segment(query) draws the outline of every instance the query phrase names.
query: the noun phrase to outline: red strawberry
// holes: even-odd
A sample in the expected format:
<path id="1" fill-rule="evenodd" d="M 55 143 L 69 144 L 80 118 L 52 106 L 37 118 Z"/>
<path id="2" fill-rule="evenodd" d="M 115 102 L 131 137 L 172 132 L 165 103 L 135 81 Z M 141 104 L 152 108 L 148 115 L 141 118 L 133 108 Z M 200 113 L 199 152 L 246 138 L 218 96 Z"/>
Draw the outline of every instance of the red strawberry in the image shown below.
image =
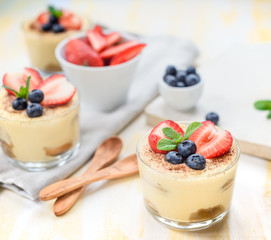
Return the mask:
<path id="1" fill-rule="evenodd" d="M 114 44 L 121 40 L 122 37 L 121 37 L 120 33 L 116 32 L 111 32 L 113 33 L 108 34 L 105 36 L 107 43 L 107 47 L 109 47 Z"/>
<path id="2" fill-rule="evenodd" d="M 48 23 L 50 15 L 50 13 L 48 12 L 42 12 L 37 18 L 38 23 L 41 25 Z"/>
<path id="3" fill-rule="evenodd" d="M 96 26 L 92 29 L 97 32 L 99 32 L 102 36 L 103 34 L 103 30 L 101 26 L 99 25 L 94 25 Z"/>
<path id="4" fill-rule="evenodd" d="M 128 48 L 117 55 L 114 56 L 110 62 L 110 65 L 116 65 L 127 61 L 133 58 L 139 54 L 146 45 L 147 44 L 138 44 L 129 48 Z"/>
<path id="5" fill-rule="evenodd" d="M 138 41 L 134 40 L 130 40 L 130 41 L 120 44 L 116 45 L 118 46 L 113 46 L 107 49 L 100 53 L 100 56 L 105 59 L 110 58 L 120 53 L 128 48 L 137 44 L 138 44 Z"/>
<path id="6" fill-rule="evenodd" d="M 42 79 L 39 73 L 39 72 L 34 69 L 30 68 L 24 68 L 22 72 L 23 73 L 18 72 L 6 73 L 3 78 L 3 84 L 13 89 L 18 92 L 19 92 L 21 86 L 26 87 L 26 82 L 29 76 L 31 76 L 30 81 L 30 85 L 29 87 L 30 91 L 37 88 L 37 87 L 42 81 Z M 14 95 L 15 95 L 15 93 L 7 89 L 6 89 L 9 94 Z"/>
<path id="7" fill-rule="evenodd" d="M 65 51 L 66 60 L 70 62 L 75 64 L 80 65 L 97 66 L 104 66 L 103 60 L 101 58 L 89 45 L 82 40 L 78 39 L 73 39 L 68 42 L 66 46 Z"/>
<path id="8" fill-rule="evenodd" d="M 100 52 L 101 51 L 105 48 L 106 48 L 107 44 L 107 42 L 104 36 L 97 31 L 93 30 L 89 30 L 87 33 L 87 36 L 90 43 L 93 48 L 96 52 Z"/>
<path id="9" fill-rule="evenodd" d="M 41 83 L 38 87 L 44 94 L 44 98 L 41 104 L 45 106 L 63 105 L 64 104 L 70 101 L 76 92 L 76 88 L 69 82 L 67 80 L 65 76 L 61 74 L 54 74 Z"/>
<path id="10" fill-rule="evenodd" d="M 150 147 L 156 153 L 165 154 L 168 152 L 166 151 L 157 149 L 157 144 L 159 140 L 163 138 L 167 138 L 168 139 L 164 134 L 162 130 L 163 128 L 168 127 L 172 128 L 173 129 L 178 133 L 180 132 L 182 136 L 184 136 L 184 132 L 182 128 L 176 123 L 170 120 L 167 120 L 160 123 L 155 127 L 154 127 L 149 135 L 148 139 Z"/>
<path id="11" fill-rule="evenodd" d="M 75 15 L 69 11 L 65 11 L 67 10 L 63 11 L 63 15 L 59 18 L 59 24 L 60 24 L 67 30 L 77 30 L 81 29 L 82 22 L 81 18 Z"/>
<path id="12" fill-rule="evenodd" d="M 229 151 L 232 145 L 233 139 L 231 135 L 228 131 L 224 130 L 222 130 L 218 131 L 213 123 L 209 121 L 205 121 L 202 126 L 198 129 L 190 136 L 189 140 L 193 141 L 196 144 L 197 148 L 197 153 L 198 153 L 202 155 L 206 158 L 211 158 L 218 157 L 224 154 Z"/>

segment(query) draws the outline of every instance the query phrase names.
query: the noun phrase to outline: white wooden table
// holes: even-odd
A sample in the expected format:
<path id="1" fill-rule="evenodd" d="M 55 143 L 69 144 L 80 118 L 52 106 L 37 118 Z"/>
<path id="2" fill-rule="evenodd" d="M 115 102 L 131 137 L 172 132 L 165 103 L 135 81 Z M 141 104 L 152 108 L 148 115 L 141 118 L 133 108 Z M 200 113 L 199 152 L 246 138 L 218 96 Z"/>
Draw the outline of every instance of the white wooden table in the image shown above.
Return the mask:
<path id="1" fill-rule="evenodd" d="M 80 200 L 69 213 L 57 219 L 52 212 L 53 202 L 34 202 L 21 197 L 6 189 L 0 189 L 0 239 L 24 240 L 49 239 L 57 240 L 84 239 L 102 240 L 106 239 L 172 239 L 271 239 L 271 162 L 242 154 L 240 160 L 235 186 L 233 201 L 229 215 L 223 222 L 209 229 L 197 232 L 179 232 L 167 229 L 154 220 L 144 209 L 139 178 L 136 176 L 114 181 L 97 183 L 87 188 Z M 271 1 L 265 1 L 179 1 L 130 1 L 92 1 L 58 1 L 68 6 L 90 16 L 94 19 L 107 25 L 132 32 L 172 34 L 192 39 L 199 46 L 201 53 L 199 64 L 208 62 L 237 43 L 262 43 L 271 41 Z M 46 5 L 46 1 L 31 1 L 0 0 L 0 73 L 2 78 L 4 72 L 15 70 L 30 64 L 28 58 L 20 30 L 21 21 L 34 15 Z M 120 135 L 124 141 L 124 149 L 121 155 L 122 157 L 135 152 L 136 143 L 142 134 L 151 127 L 146 125 L 145 116 L 141 115 L 123 131 Z M 80 174 L 85 168 L 76 173 Z"/>

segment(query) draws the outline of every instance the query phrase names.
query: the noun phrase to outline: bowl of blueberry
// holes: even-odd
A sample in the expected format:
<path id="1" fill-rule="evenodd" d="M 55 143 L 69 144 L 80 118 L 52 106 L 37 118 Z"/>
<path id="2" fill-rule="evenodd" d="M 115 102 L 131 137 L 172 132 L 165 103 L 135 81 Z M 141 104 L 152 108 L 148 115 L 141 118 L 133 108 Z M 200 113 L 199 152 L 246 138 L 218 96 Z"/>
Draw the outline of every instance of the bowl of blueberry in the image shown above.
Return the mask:
<path id="1" fill-rule="evenodd" d="M 177 69 L 174 65 L 169 65 L 166 69 L 164 77 L 161 80 L 159 86 L 160 95 L 162 96 L 166 104 L 172 108 L 179 111 L 184 111 L 189 110 L 195 107 L 200 98 L 202 94 L 203 86 L 203 82 L 200 76 L 197 72 L 195 66 L 190 66 L 185 69 Z"/>

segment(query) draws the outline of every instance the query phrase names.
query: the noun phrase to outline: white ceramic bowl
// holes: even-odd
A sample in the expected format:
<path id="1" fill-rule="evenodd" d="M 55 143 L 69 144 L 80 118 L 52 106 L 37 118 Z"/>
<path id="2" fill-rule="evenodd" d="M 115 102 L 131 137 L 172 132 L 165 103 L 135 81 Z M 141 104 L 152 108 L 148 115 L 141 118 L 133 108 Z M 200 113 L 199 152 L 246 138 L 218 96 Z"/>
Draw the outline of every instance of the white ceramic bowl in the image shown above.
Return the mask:
<path id="1" fill-rule="evenodd" d="M 82 66 L 71 63 L 65 60 L 65 47 L 70 39 L 78 38 L 82 38 L 86 36 L 86 33 L 75 35 L 60 42 L 57 46 L 55 52 L 57 60 L 59 61 L 64 72 L 67 77 L 77 88 L 81 94 L 83 105 L 94 111 L 111 111 L 126 102 L 129 89 L 137 66 L 141 56 L 140 54 L 128 61 L 118 65 L 113 66 L 97 67 Z"/>
<path id="2" fill-rule="evenodd" d="M 203 82 L 201 78 L 200 82 L 192 86 L 179 88 L 181 87 L 172 87 L 165 83 L 163 79 L 161 79 L 159 84 L 159 88 L 160 94 L 163 98 L 167 105 L 174 109 L 178 111 L 185 111 L 189 110 L 194 107 L 195 107 L 200 98 L 202 94 L 203 88 Z"/>

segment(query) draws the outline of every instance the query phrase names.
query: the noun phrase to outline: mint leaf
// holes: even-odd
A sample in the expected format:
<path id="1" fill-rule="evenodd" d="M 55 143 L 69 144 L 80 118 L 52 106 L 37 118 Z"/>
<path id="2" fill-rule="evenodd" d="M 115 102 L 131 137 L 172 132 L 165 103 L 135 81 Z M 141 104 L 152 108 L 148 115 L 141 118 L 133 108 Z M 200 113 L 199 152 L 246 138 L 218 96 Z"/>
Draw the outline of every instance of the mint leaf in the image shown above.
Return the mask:
<path id="1" fill-rule="evenodd" d="M 51 14 L 52 15 L 56 17 L 57 18 L 61 17 L 62 15 L 62 11 L 60 10 L 55 9 L 53 6 L 49 6 L 48 9 Z"/>
<path id="2" fill-rule="evenodd" d="M 183 137 L 180 132 L 179 132 L 176 139 L 173 139 L 178 143 L 180 143 L 181 142 Z"/>
<path id="3" fill-rule="evenodd" d="M 173 140 L 178 138 L 178 136 L 177 132 L 173 129 L 169 127 L 166 127 L 162 129 L 163 132 L 165 136 Z"/>
<path id="4" fill-rule="evenodd" d="M 257 101 L 254 103 L 254 107 L 259 110 L 271 110 L 271 100 L 259 100 L 261 101 Z"/>
<path id="5" fill-rule="evenodd" d="M 270 110 L 267 116 L 267 119 L 271 119 L 271 112 Z"/>
<path id="6" fill-rule="evenodd" d="M 187 128 L 185 132 L 184 139 L 184 140 L 188 140 L 189 138 L 195 130 L 196 130 L 203 124 L 199 122 L 192 122 Z"/>
<path id="7" fill-rule="evenodd" d="M 27 79 L 26 84 L 26 98 L 24 99 L 28 100 L 29 91 L 30 83 L 31 76 L 30 75 Z"/>
<path id="8" fill-rule="evenodd" d="M 176 149 L 178 145 L 179 144 L 169 139 L 162 138 L 164 139 L 160 139 L 157 144 L 157 149 L 166 151 L 170 151 Z"/>

